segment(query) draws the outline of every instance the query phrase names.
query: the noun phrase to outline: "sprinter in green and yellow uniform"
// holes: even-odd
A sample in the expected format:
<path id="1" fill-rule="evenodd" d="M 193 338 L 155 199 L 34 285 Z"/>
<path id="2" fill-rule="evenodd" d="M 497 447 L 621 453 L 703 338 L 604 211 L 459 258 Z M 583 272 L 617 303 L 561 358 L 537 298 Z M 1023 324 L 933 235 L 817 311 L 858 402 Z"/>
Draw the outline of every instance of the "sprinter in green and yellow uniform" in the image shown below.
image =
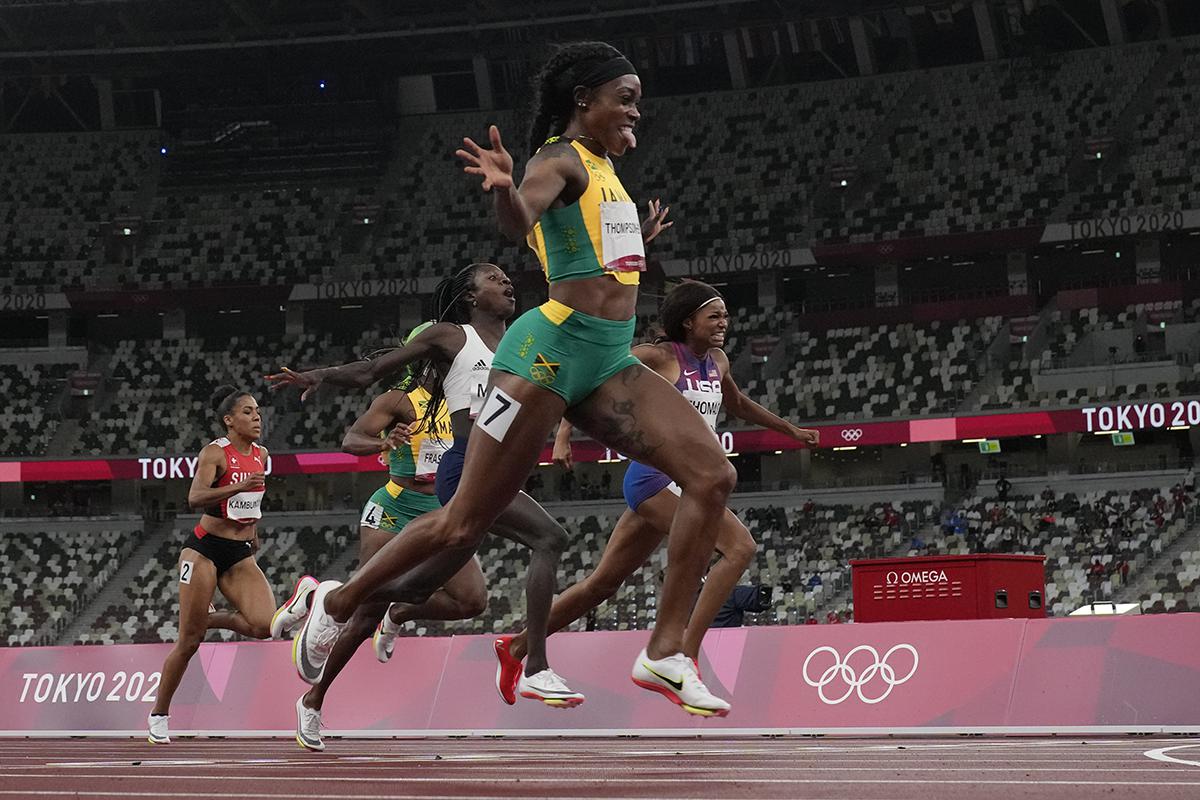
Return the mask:
<path id="1" fill-rule="evenodd" d="M 310 671 L 320 670 L 329 645 L 362 605 L 379 598 L 402 599 L 427 596 L 471 559 L 489 529 L 517 495 L 541 455 L 549 434 L 563 417 L 605 445 L 664 473 L 682 489 L 669 533 L 668 562 L 651 637 L 634 662 L 630 677 L 640 686 L 663 695 L 693 715 L 725 716 L 731 705 L 707 690 L 693 661 L 684 654 L 684 632 L 737 475 L 711 429 L 678 390 L 630 355 L 640 276 L 646 265 L 644 246 L 668 227 L 667 208 L 651 201 L 644 221 L 616 174 L 613 161 L 636 146 L 642 86 L 634 66 L 616 48 L 602 42 L 577 42 L 559 46 L 534 79 L 537 90 L 529 134 L 530 154 L 519 185 L 498 128 L 491 125 L 484 145 L 466 137 L 456 154 L 492 199 L 499 229 L 512 241 L 529 241 L 541 261 L 549 284 L 549 301 L 524 313 L 497 343 L 487 388 L 467 447 L 457 493 L 442 508 L 416 519 L 394 546 L 384 549 L 345 584 L 322 584 L 314 594 L 297 661 Z M 330 372 L 271 375 L 271 380 L 312 388 Z M 403 575 L 403 593 L 394 587 Z"/>

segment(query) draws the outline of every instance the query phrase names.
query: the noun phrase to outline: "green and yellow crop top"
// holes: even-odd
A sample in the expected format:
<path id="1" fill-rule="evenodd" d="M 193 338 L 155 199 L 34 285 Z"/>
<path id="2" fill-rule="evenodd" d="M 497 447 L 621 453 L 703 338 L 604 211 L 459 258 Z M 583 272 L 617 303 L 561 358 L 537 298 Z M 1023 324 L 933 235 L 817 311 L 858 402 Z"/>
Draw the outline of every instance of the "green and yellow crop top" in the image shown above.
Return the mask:
<path id="1" fill-rule="evenodd" d="M 646 262 L 638 211 L 619 180 L 609 160 L 598 156 L 576 141 L 569 140 L 587 171 L 590 180 L 583 194 L 576 202 L 564 207 L 545 211 L 527 238 L 528 245 L 537 253 L 549 283 L 607 275 L 626 285 L 637 285 Z"/>
<path id="2" fill-rule="evenodd" d="M 443 401 L 438 408 L 434 419 L 437 436 L 430 436 L 427 427 L 423 425 L 413 434 L 409 443 L 401 445 L 387 454 L 387 464 L 390 476 L 408 478 L 421 482 L 430 482 L 434 480 L 442 454 L 448 449 L 453 438 L 450 418 Z M 426 389 L 419 387 L 407 394 L 416 412 L 418 422 L 423 420 L 431 397 Z M 382 435 L 387 436 L 387 430 Z"/>

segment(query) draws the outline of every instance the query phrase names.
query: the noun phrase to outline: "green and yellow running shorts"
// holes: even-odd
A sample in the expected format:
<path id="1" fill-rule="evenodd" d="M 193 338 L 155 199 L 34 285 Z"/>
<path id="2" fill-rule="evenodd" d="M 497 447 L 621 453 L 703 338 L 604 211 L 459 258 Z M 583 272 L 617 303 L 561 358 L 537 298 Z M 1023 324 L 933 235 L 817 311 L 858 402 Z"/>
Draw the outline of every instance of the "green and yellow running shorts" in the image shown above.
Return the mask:
<path id="1" fill-rule="evenodd" d="M 584 314 L 554 300 L 549 301 L 525 313 L 508 328 L 495 353 L 493 368 L 512 374 L 557 393 L 565 400 L 568 408 L 580 403 L 612 376 L 629 366 L 641 363 L 630 353 L 636 322 L 635 318 L 623 321 L 608 320 Z"/>
<path id="2" fill-rule="evenodd" d="M 398 534 L 411 521 L 418 516 L 441 507 L 437 497 L 406 489 L 393 481 L 389 482 L 374 493 L 364 506 L 359 526 Z"/>

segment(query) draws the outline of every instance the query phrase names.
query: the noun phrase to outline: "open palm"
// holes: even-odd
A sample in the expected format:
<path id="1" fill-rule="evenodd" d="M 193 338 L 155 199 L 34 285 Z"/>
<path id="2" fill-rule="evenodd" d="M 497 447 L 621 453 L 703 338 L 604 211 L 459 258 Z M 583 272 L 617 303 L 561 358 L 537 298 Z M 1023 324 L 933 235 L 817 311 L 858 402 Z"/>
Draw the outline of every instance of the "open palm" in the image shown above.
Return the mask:
<path id="1" fill-rule="evenodd" d="M 489 127 L 490 149 L 484 148 L 469 137 L 464 137 L 462 148 L 456 150 L 455 155 L 465 163 L 464 172 L 482 177 L 482 189 L 488 193 L 494 188 L 506 189 L 513 185 L 513 159 L 504 147 L 497 127 L 493 125 Z"/>

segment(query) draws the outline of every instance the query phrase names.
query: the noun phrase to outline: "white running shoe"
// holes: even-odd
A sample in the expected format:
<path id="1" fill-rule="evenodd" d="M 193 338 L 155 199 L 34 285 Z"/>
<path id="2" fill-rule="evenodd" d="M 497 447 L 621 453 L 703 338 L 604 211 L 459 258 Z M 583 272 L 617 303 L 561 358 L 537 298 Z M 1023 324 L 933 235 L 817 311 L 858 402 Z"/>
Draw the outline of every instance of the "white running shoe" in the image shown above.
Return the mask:
<path id="1" fill-rule="evenodd" d="M 296 726 L 295 739 L 302 748 L 315 751 L 323 751 L 325 747 L 321 735 L 321 712 L 317 709 L 311 709 L 303 704 L 303 695 L 296 701 Z"/>
<path id="2" fill-rule="evenodd" d="M 160 715 L 150 714 L 148 717 L 148 741 L 152 744 L 168 744 L 171 742 L 168 730 L 169 715 Z"/>
<path id="3" fill-rule="evenodd" d="M 726 716 L 731 707 L 728 702 L 713 695 L 700 679 L 694 662 L 681 653 L 657 660 L 650 659 L 643 648 L 636 661 L 631 676 L 634 683 L 648 690 L 659 692 L 691 714 L 701 716 Z"/>
<path id="4" fill-rule="evenodd" d="M 390 613 L 391 603 L 375 630 L 372 639 L 373 649 L 377 659 L 382 663 L 387 663 L 392 656 L 394 649 L 394 642 L 399 630 L 399 626 L 391 620 Z"/>
<path id="5" fill-rule="evenodd" d="M 289 600 L 279 607 L 273 616 L 270 627 L 270 634 L 272 639 L 281 639 L 285 634 L 295 629 L 309 613 L 308 598 L 320 583 L 310 575 L 304 575 L 296 583 L 293 594 Z"/>
<path id="6" fill-rule="evenodd" d="M 293 641 L 292 657 L 298 673 L 305 682 L 315 686 L 320 682 L 328 657 L 346 623 L 336 621 L 325 611 L 324 602 L 328 592 L 341 585 L 341 581 L 322 581 L 312 596 L 311 610 L 299 632 Z"/>
<path id="7" fill-rule="evenodd" d="M 551 669 L 547 668 L 531 676 L 521 675 L 517 684 L 517 693 L 522 697 L 538 700 L 549 706 L 564 708 L 571 708 L 582 704 L 586 699 L 583 694 L 570 689 L 561 678 Z"/>

